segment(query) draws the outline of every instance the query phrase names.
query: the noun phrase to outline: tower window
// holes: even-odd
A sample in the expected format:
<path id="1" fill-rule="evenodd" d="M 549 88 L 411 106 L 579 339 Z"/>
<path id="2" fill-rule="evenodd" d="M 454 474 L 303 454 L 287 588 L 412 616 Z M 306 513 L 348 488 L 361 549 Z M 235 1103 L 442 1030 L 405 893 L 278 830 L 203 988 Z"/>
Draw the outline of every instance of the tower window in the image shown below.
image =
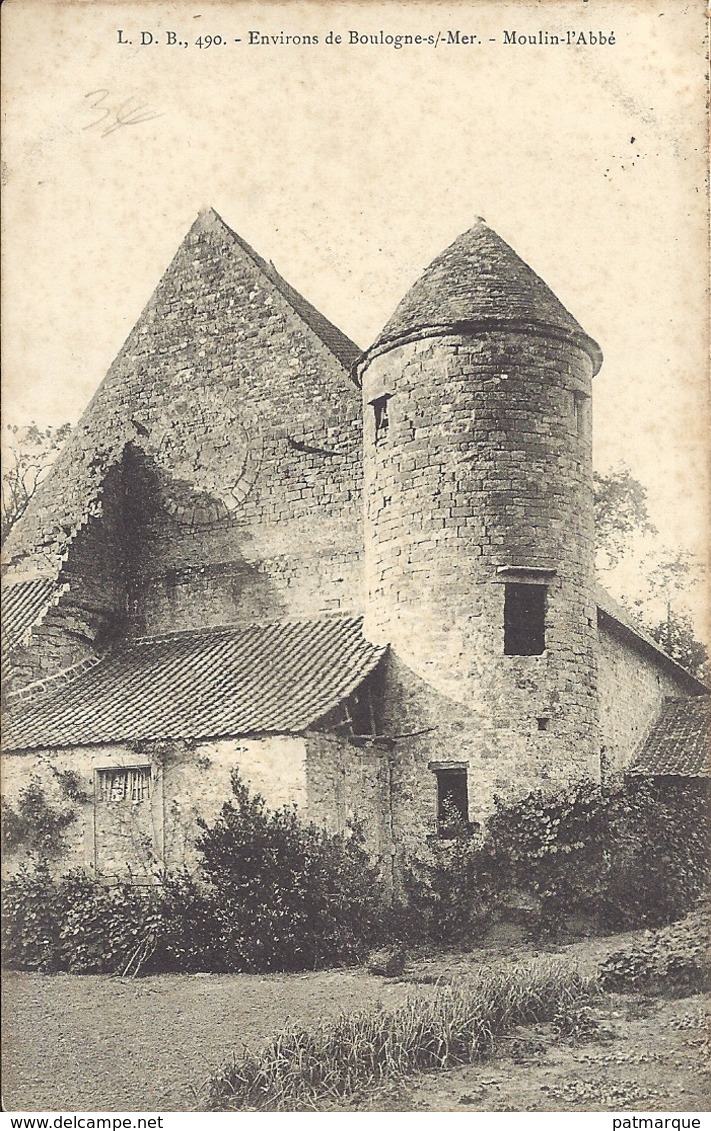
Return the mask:
<path id="1" fill-rule="evenodd" d="M 585 429 L 588 397 L 584 394 L 574 390 L 573 395 L 573 412 L 574 428 L 578 436 L 583 436 Z"/>
<path id="2" fill-rule="evenodd" d="M 437 781 L 437 804 L 438 834 L 442 837 L 451 838 L 469 831 L 468 807 L 467 772 L 465 766 L 455 768 L 438 768 L 434 770 Z"/>
<path id="3" fill-rule="evenodd" d="M 371 402 L 374 411 L 375 433 L 375 439 L 376 443 L 387 435 L 390 423 L 388 409 L 389 396 L 386 394 L 377 398 Z"/>
<path id="4" fill-rule="evenodd" d="M 538 584 L 506 583 L 505 588 L 504 617 L 504 654 L 509 655 L 541 655 L 545 650 L 545 621 L 546 587 Z"/>

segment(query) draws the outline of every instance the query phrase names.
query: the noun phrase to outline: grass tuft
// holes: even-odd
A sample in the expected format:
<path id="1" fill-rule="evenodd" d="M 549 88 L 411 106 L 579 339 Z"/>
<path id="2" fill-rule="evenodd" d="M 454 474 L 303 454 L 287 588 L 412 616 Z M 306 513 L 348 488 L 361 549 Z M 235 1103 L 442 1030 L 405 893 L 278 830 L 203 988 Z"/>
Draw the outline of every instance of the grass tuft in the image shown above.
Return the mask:
<path id="1" fill-rule="evenodd" d="M 538 959 L 501 971 L 484 970 L 477 975 L 437 990 L 432 1000 L 415 996 L 393 1011 L 380 1008 L 359 1011 L 311 1028 L 288 1026 L 257 1052 L 244 1051 L 211 1077 L 208 1083 L 209 1107 L 213 1110 L 294 1110 L 314 1108 L 320 1100 L 346 1098 L 358 1091 L 422 1071 L 451 1068 L 478 1060 L 491 1053 L 497 1037 L 517 1025 L 562 1019 L 567 1012 L 575 1013 L 595 989 L 594 976 L 585 974 L 564 960 Z"/>

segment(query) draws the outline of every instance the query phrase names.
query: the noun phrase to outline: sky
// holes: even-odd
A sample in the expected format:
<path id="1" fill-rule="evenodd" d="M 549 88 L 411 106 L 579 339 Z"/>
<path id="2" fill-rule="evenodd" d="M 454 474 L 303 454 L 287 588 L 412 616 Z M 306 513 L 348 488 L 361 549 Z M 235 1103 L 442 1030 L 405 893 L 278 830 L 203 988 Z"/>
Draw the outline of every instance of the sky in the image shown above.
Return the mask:
<path id="1" fill-rule="evenodd" d="M 603 472 L 623 459 L 648 490 L 651 515 L 665 541 L 703 555 L 708 541 L 709 465 L 708 298 L 704 4 L 698 0 L 548 0 L 503 3 L 365 2 L 189 4 L 7 0 L 2 9 L 3 51 L 3 409 L 5 422 L 53 424 L 78 419 L 200 209 L 210 204 L 281 274 L 361 346 L 371 343 L 405 292 L 435 255 L 481 216 L 539 273 L 602 349 L 606 360 L 594 384 L 595 463 Z M 400 34 L 440 37 L 438 44 L 350 43 L 351 33 L 385 39 Z M 249 43 L 250 34 L 318 36 L 319 44 Z M 588 41 L 556 46 L 518 41 L 570 32 Z M 459 32 L 459 44 L 446 43 L 448 31 Z"/>

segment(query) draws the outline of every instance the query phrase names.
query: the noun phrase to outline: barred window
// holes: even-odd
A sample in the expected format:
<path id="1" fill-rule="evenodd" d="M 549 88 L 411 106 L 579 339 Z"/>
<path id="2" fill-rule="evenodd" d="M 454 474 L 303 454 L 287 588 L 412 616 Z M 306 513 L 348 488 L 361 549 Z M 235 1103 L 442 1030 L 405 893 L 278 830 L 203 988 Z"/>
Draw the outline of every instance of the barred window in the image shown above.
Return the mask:
<path id="1" fill-rule="evenodd" d="M 97 771 L 97 801 L 114 803 L 127 801 L 136 803 L 148 800 L 150 796 L 150 782 L 151 772 L 149 766 L 102 769 Z"/>

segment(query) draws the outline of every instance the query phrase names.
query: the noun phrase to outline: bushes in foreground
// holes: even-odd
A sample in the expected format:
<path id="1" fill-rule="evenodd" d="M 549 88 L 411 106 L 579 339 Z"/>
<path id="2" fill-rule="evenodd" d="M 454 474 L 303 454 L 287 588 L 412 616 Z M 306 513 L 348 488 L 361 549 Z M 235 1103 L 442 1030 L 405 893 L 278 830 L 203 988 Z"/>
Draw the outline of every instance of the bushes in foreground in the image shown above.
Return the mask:
<path id="1" fill-rule="evenodd" d="M 417 996 L 395 1010 L 369 1009 L 310 1028 L 289 1026 L 256 1053 L 246 1051 L 211 1078 L 209 1096 L 212 1110 L 295 1110 L 312 1107 L 320 1100 L 343 1098 L 365 1088 L 420 1071 L 451 1068 L 481 1059 L 492 1051 L 497 1037 L 516 1025 L 561 1019 L 568 1011 L 576 1011 L 594 990 L 594 981 L 563 961 L 538 960 L 503 971 L 484 970 L 477 976 L 437 990 L 432 1000 Z"/>
<path id="2" fill-rule="evenodd" d="M 231 969 L 264 971 L 313 969 L 338 963 L 353 963 L 362 959 L 375 938 L 384 913 L 385 895 L 378 871 L 365 850 L 361 830 L 351 826 L 346 836 L 333 836 L 317 825 L 301 823 L 293 809 L 269 810 L 260 796 L 252 795 L 236 774 L 233 780 L 234 799 L 225 805 L 212 828 L 201 822 L 204 831 L 197 844 L 202 860 L 202 875 L 207 883 L 213 922 Z"/>
<path id="3" fill-rule="evenodd" d="M 46 861 L 20 871 L 3 886 L 4 957 L 10 967 L 53 972 L 112 973 L 209 970 L 219 972 L 290 971 L 357 962 L 366 955 L 382 920 L 384 897 L 379 879 L 355 828 L 347 837 L 331 835 L 317 826 L 302 824 L 292 809 L 269 811 L 261 797 L 251 794 L 236 774 L 233 781 L 234 799 L 224 805 L 218 820 L 210 828 L 203 822 L 198 844 L 203 866 L 194 879 L 186 874 L 163 877 L 160 883 L 146 886 L 123 884 L 107 887 L 93 882 L 82 873 L 71 873 L 55 881 Z"/>
<path id="4" fill-rule="evenodd" d="M 482 841 L 461 835 L 453 840 L 437 841 L 408 861 L 405 882 L 411 929 L 436 942 L 462 942 L 484 933 L 501 907 L 517 903 L 527 909 L 531 925 L 550 930 L 564 927 L 571 916 L 583 916 L 606 930 L 661 926 L 687 913 L 705 893 L 708 885 L 710 812 L 706 793 L 683 786 L 658 788 L 641 779 L 608 790 L 590 782 L 551 794 L 535 792 L 511 804 L 498 800 Z"/>
<path id="5" fill-rule="evenodd" d="M 601 983 L 603 988 L 614 991 L 663 990 L 674 993 L 692 993 L 711 989 L 711 920 L 707 911 L 698 911 L 662 929 L 651 933 L 610 955 L 600 968 Z"/>
<path id="6" fill-rule="evenodd" d="M 389 909 L 382 884 L 356 828 L 346 836 L 332 836 L 319 827 L 301 823 L 292 809 L 272 811 L 235 776 L 232 797 L 211 827 L 204 823 L 197 844 L 203 866 L 194 878 L 181 873 L 144 888 L 121 883 L 108 889 L 78 873 L 53 880 L 48 863 L 22 870 L 3 887 L 4 955 L 9 965 L 24 969 L 82 972 L 216 971 L 292 971 L 359 962 L 374 943 L 431 941 L 439 945 L 466 945 L 483 934 L 505 907 L 523 906 L 532 929 L 555 931 L 577 915 L 604 929 L 662 926 L 688 912 L 705 892 L 707 884 L 709 811 L 704 794 L 669 788 L 662 794 L 641 781 L 608 791 L 590 783 L 549 795 L 533 793 L 513 804 L 498 802 L 482 841 L 468 836 L 463 826 L 405 863 L 405 906 Z"/>

